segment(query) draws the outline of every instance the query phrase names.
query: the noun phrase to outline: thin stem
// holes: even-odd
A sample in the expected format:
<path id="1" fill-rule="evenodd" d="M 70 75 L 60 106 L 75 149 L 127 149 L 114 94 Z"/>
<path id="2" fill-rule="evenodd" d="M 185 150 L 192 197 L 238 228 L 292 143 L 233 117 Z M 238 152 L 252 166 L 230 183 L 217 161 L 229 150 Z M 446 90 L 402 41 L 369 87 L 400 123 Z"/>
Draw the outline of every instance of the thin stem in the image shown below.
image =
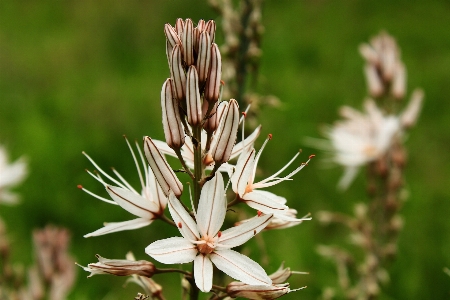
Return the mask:
<path id="1" fill-rule="evenodd" d="M 182 156 L 180 149 L 174 149 L 175 152 L 178 158 L 182 165 L 184 170 L 191 178 L 191 179 L 195 179 L 195 177 L 193 173 L 191 171 L 186 164 L 186 163 L 183 157 Z"/>
<path id="2" fill-rule="evenodd" d="M 161 214 L 160 217 L 161 220 L 169 224 L 170 225 L 177 227 L 175 223 L 170 219 L 168 218 L 163 214 Z"/>
<path id="3" fill-rule="evenodd" d="M 193 141 L 194 159 L 194 177 L 193 181 L 194 193 L 194 197 L 193 201 L 195 206 L 194 209 L 197 210 L 198 204 L 200 197 L 201 190 L 200 181 L 202 179 L 203 173 L 202 153 L 201 144 L 201 126 L 195 126 L 193 129 L 193 138 L 192 143 Z"/>
<path id="4" fill-rule="evenodd" d="M 155 274 L 170 273 L 180 273 L 189 277 L 192 277 L 192 274 L 190 272 L 180 269 L 172 268 L 169 268 L 165 269 L 157 269 L 155 270 Z"/>

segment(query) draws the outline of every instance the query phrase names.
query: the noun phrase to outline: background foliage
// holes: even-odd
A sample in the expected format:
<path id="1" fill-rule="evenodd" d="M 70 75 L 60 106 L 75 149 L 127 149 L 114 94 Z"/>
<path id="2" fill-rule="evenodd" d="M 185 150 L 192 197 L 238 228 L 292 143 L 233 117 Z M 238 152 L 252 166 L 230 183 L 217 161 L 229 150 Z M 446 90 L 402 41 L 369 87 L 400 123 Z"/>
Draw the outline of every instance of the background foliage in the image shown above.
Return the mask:
<path id="1" fill-rule="evenodd" d="M 140 139 L 145 135 L 163 139 L 160 117 L 159 95 L 162 82 L 169 76 L 165 54 L 163 23 L 174 23 L 176 18 L 215 19 L 220 27 L 220 18 L 202 1 L 89 1 L 23 1 L 1 0 L 0 5 L 0 140 L 16 158 L 25 153 L 30 163 L 30 176 L 20 189 L 22 203 L 16 207 L 0 207 L 0 213 L 8 226 L 16 261 L 31 262 L 31 229 L 50 223 L 70 228 L 73 236 L 71 251 L 80 264 L 94 262 L 96 252 L 107 258 L 121 258 L 132 248 L 138 259 L 149 259 L 143 250 L 152 241 L 174 234 L 159 222 L 143 229 L 86 239 L 81 236 L 98 228 L 105 221 L 127 220 L 130 215 L 124 211 L 96 200 L 76 189 L 78 183 L 101 195 L 104 189 L 84 172 L 85 168 L 93 169 L 80 152 L 85 150 L 103 167 L 115 166 L 126 178 L 137 184 L 138 178 L 122 136 Z M 271 132 L 274 137 L 263 155 L 261 165 L 266 174 L 274 172 L 300 148 L 304 150 L 303 161 L 313 150 L 303 146 L 303 136 L 318 137 L 320 124 L 331 123 L 337 118 L 337 108 L 345 103 L 359 108 L 366 93 L 362 70 L 363 62 L 357 51 L 358 45 L 384 29 L 397 38 L 408 73 L 408 88 L 423 87 L 426 95 L 424 110 L 417 126 L 408 138 L 409 160 L 406 173 L 410 196 L 403 209 L 405 227 L 400 237 L 399 256 L 391 267 L 391 284 L 385 288 L 382 299 L 443 299 L 450 295 L 450 278 L 442 272 L 443 266 L 450 266 L 450 184 L 450 113 L 448 108 L 450 57 L 450 4 L 446 1 L 280 1 L 265 1 L 263 16 L 265 28 L 259 93 L 277 95 L 284 104 L 279 108 L 265 108 L 259 117 L 263 127 L 262 137 Z M 313 220 L 294 228 L 264 234 L 270 260 L 266 268 L 270 273 L 283 261 L 296 270 L 309 271 L 311 275 L 292 277 L 291 287 L 309 286 L 306 290 L 290 295 L 283 299 L 316 299 L 324 287 L 336 284 L 334 266 L 317 255 L 314 248 L 319 244 L 342 243 L 340 228 L 321 226 Z M 274 187 L 273 191 L 288 198 L 289 204 L 302 214 L 323 209 L 350 212 L 355 201 L 365 201 L 363 174 L 345 193 L 337 193 L 335 185 L 341 173 L 340 169 L 324 170 L 317 158 L 291 182 Z M 131 299 L 138 290 L 134 287 L 122 288 L 123 279 L 99 275 L 88 280 L 80 268 L 76 287 L 69 299 Z M 159 282 L 176 287 L 180 283 L 170 275 L 156 278 Z M 167 299 L 178 298 L 179 290 L 165 287 Z M 251 256 L 258 260 L 257 248 L 252 244 Z"/>

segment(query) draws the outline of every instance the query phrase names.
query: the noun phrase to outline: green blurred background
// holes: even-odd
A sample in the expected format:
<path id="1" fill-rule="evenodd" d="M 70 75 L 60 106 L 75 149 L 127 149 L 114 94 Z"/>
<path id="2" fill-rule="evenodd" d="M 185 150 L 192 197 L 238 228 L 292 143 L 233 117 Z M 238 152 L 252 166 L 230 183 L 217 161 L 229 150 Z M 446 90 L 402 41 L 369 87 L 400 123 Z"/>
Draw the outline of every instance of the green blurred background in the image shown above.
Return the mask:
<path id="1" fill-rule="evenodd" d="M 161 84 L 169 75 L 165 54 L 163 27 L 165 23 L 174 23 L 176 18 L 215 19 L 220 29 L 220 17 L 203 1 L 90 1 L 24 1 L 2 0 L 0 4 L 0 143 L 6 145 L 14 159 L 26 154 L 30 164 L 30 176 L 18 190 L 22 195 L 22 204 L 14 207 L 0 206 L 0 213 L 8 226 L 14 252 L 14 260 L 31 264 L 31 230 L 49 223 L 69 228 L 72 233 L 71 251 L 81 265 L 94 262 L 96 252 L 107 258 L 122 258 L 128 250 L 133 250 L 138 259 L 148 259 L 143 248 L 153 241 L 177 233 L 159 222 L 143 229 L 84 239 L 83 235 L 101 227 L 104 221 L 129 220 L 131 214 L 86 195 L 75 187 L 78 183 L 99 194 L 104 194 L 104 189 L 84 172 L 85 168 L 94 169 L 80 153 L 85 150 L 102 167 L 115 166 L 130 182 L 139 183 L 136 172 L 122 135 L 139 139 L 146 134 L 162 140 L 159 98 Z M 262 136 L 271 133 L 275 136 L 266 149 L 260 165 L 268 175 L 276 171 L 301 147 L 307 156 L 315 151 L 303 145 L 303 136 L 319 137 L 319 125 L 336 120 L 338 107 L 345 104 L 360 108 L 366 91 L 358 45 L 384 29 L 398 40 L 408 72 L 408 91 L 421 86 L 426 92 L 425 106 L 417 126 L 408 137 L 409 162 L 405 173 L 410 196 L 402 211 L 406 224 L 399 240 L 399 256 L 390 268 L 391 284 L 384 288 L 381 299 L 448 299 L 450 295 L 450 279 L 441 269 L 450 266 L 450 115 L 448 100 L 450 93 L 450 1 L 265 1 L 263 13 L 264 32 L 262 64 L 258 92 L 277 95 L 284 104 L 279 108 L 264 108 L 259 118 L 263 126 Z M 308 285 L 307 289 L 287 296 L 283 299 L 317 299 L 324 287 L 336 285 L 335 268 L 331 263 L 318 256 L 315 250 L 316 245 L 342 243 L 345 236 L 339 227 L 322 227 L 314 219 L 294 228 L 263 234 L 271 260 L 265 267 L 268 272 L 274 271 L 282 260 L 294 270 L 309 271 L 310 275 L 295 275 L 290 281 L 292 288 Z M 295 177 L 295 181 L 272 187 L 272 191 L 288 198 L 288 204 L 303 214 L 316 212 L 323 209 L 350 212 L 355 201 L 365 201 L 363 172 L 346 193 L 338 193 L 335 187 L 342 169 L 320 169 L 320 157 Z M 79 269 L 77 283 L 69 299 L 131 299 L 138 290 L 135 286 L 122 287 L 123 278 L 101 275 L 86 280 L 87 273 Z M 178 276 L 164 275 L 155 279 L 162 284 L 178 287 Z M 165 287 L 166 299 L 178 299 L 179 289 Z M 250 244 L 255 260 L 259 258 L 254 240 Z"/>

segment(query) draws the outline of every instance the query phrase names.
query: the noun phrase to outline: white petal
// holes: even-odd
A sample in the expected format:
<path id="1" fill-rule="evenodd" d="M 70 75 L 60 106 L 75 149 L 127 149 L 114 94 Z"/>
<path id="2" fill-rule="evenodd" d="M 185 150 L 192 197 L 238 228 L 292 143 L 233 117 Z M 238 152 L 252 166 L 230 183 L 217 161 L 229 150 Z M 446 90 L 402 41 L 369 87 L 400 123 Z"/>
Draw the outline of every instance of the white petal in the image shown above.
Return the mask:
<path id="1" fill-rule="evenodd" d="M 212 289 L 213 272 L 213 266 L 211 261 L 208 256 L 200 254 L 195 257 L 194 262 L 194 274 L 195 282 L 198 288 L 203 292 L 208 292 Z"/>
<path id="2" fill-rule="evenodd" d="M 210 260 L 214 263 L 216 267 L 231 277 L 235 279 L 251 285 L 270 285 L 272 282 L 262 267 L 257 263 L 246 256 L 232 250 L 218 250 L 210 254 Z"/>
<path id="3" fill-rule="evenodd" d="M 223 179 L 221 173 L 217 172 L 213 179 L 205 183 L 202 189 L 197 212 L 197 221 L 198 227 L 202 236 L 208 235 L 208 236 L 212 237 L 216 235 L 223 223 L 226 214 L 227 204 L 225 195 Z"/>
<path id="4" fill-rule="evenodd" d="M 245 189 L 248 183 L 248 181 L 253 171 L 254 166 L 255 148 L 249 148 L 248 151 L 244 151 L 240 156 L 237 162 L 234 173 L 231 178 L 232 186 L 233 191 L 241 196 L 245 193 Z"/>
<path id="5" fill-rule="evenodd" d="M 238 143 L 234 146 L 230 157 L 230 160 L 236 157 L 247 147 L 253 147 L 253 145 L 259 135 L 261 131 L 261 125 L 259 125 L 253 132 L 253 133 L 246 138 L 245 139 L 245 140 Z"/>
<path id="6" fill-rule="evenodd" d="M 270 222 L 274 215 L 263 215 L 258 217 L 258 216 L 251 219 L 246 222 L 234 227 L 228 229 L 222 232 L 220 237 L 218 241 L 218 246 L 215 248 L 219 250 L 225 248 L 232 248 L 243 244 L 255 235 L 266 227 Z"/>
<path id="7" fill-rule="evenodd" d="M 0 177 L 0 187 L 11 186 L 17 184 L 23 180 L 27 173 L 27 166 L 26 162 L 24 158 L 21 158 L 11 164 L 2 166 L 2 164 L 0 161 L 0 170 L 1 168 Z M 6 164 L 6 154 L 5 152 L 4 164 Z"/>
<path id="8" fill-rule="evenodd" d="M 131 230 L 141 228 L 151 224 L 154 221 L 144 218 L 139 218 L 131 220 L 122 222 L 117 222 L 105 223 L 104 227 L 97 230 L 91 233 L 84 235 L 85 238 L 94 236 L 98 236 L 111 233 L 120 231 Z"/>
<path id="9" fill-rule="evenodd" d="M 267 214 L 272 213 L 282 213 L 289 208 L 285 204 L 279 203 L 277 198 L 278 196 L 274 194 L 269 192 L 261 193 L 261 191 L 255 190 L 255 191 L 245 194 L 242 198 L 249 206 L 255 209 Z"/>
<path id="10" fill-rule="evenodd" d="M 170 191 L 168 205 L 170 213 L 181 234 L 188 240 L 194 241 L 200 238 L 198 231 L 196 222 L 192 218 L 186 210 L 178 199 L 177 199 L 172 191 Z"/>
<path id="11" fill-rule="evenodd" d="M 111 198 L 123 208 L 129 212 L 133 214 L 142 218 L 151 219 L 155 218 L 155 213 L 159 213 L 159 208 L 157 204 L 135 193 L 125 189 L 109 185 L 104 186 L 111 197 Z"/>
<path id="12" fill-rule="evenodd" d="M 154 242 L 145 248 L 145 252 L 149 255 L 154 259 L 162 263 L 168 264 L 185 263 L 192 262 L 197 254 L 197 250 L 196 246 L 189 241 L 184 238 L 180 237 L 173 237 L 167 239 L 159 240 Z"/>

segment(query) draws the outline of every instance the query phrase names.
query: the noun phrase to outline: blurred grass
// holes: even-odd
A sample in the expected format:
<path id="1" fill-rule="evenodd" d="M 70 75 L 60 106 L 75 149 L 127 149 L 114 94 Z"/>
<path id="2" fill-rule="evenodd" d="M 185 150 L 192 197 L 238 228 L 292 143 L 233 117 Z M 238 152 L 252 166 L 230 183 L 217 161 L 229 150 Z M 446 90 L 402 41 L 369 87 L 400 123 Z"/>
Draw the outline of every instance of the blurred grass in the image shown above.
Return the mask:
<path id="1" fill-rule="evenodd" d="M 8 147 L 14 159 L 23 154 L 29 158 L 31 173 L 25 184 L 19 190 L 24 201 L 17 207 L 0 207 L 0 213 L 7 223 L 13 244 L 15 261 L 31 262 L 31 229 L 50 223 L 67 227 L 73 232 L 72 252 L 78 262 L 84 265 L 95 260 L 96 252 L 107 258 L 121 258 L 132 248 L 138 259 L 148 259 L 143 250 L 153 240 L 170 236 L 162 224 L 156 223 L 144 229 L 85 239 L 83 235 L 101 227 L 103 221 L 129 220 L 128 213 L 92 198 L 76 189 L 78 183 L 102 195 L 104 189 L 84 172 L 85 168 L 93 169 L 80 152 L 85 150 L 102 167 L 114 166 L 129 180 L 137 184 L 137 176 L 122 135 L 139 139 L 146 134 L 159 139 L 163 137 L 160 118 L 159 97 L 161 85 L 169 75 L 165 55 L 163 24 L 174 22 L 177 17 L 197 19 L 220 19 L 203 1 L 20 1 L 2 0 L 0 4 L 0 142 Z M 408 138 L 409 160 L 406 176 L 410 197 L 402 210 L 406 225 L 400 237 L 399 255 L 391 268 L 391 284 L 384 289 L 383 299 L 445 299 L 450 295 L 449 278 L 441 270 L 450 264 L 450 225 L 448 215 L 450 208 L 450 151 L 450 113 L 448 108 L 450 57 L 450 4 L 446 1 L 281 1 L 265 1 L 263 16 L 265 29 L 259 93 L 277 95 L 284 102 L 280 109 L 265 109 L 260 116 L 264 135 L 271 133 L 275 136 L 263 154 L 261 166 L 268 175 L 277 170 L 301 147 L 304 151 L 303 160 L 314 151 L 301 144 L 304 136 L 318 137 L 319 124 L 332 123 L 337 117 L 337 108 L 345 103 L 359 108 L 366 93 L 362 72 L 363 62 L 357 51 L 358 45 L 384 29 L 394 36 L 402 49 L 402 56 L 408 70 L 408 90 L 421 86 L 426 92 L 425 106 L 418 125 Z M 282 261 L 295 270 L 309 271 L 311 275 L 292 277 L 291 287 L 309 286 L 306 290 L 287 296 L 283 299 L 316 299 L 324 286 L 335 285 L 335 268 L 315 253 L 317 244 L 343 243 L 341 228 L 323 228 L 314 220 L 293 228 L 264 234 L 271 260 L 267 272 L 275 270 Z M 284 196 L 300 214 L 324 209 L 350 211 L 354 202 L 365 200 L 362 175 L 345 193 L 337 193 L 335 185 L 341 173 L 340 169 L 325 170 L 320 168 L 320 152 L 317 158 L 291 182 L 273 187 L 272 191 Z M 87 280 L 80 268 L 76 287 L 69 299 L 130 299 L 138 290 L 132 287 L 122 288 L 123 279 L 99 276 Z M 161 276 L 157 281 L 177 287 L 178 281 L 170 276 Z M 166 288 L 167 299 L 178 298 L 179 290 Z M 252 257 L 258 258 L 254 246 Z"/>

